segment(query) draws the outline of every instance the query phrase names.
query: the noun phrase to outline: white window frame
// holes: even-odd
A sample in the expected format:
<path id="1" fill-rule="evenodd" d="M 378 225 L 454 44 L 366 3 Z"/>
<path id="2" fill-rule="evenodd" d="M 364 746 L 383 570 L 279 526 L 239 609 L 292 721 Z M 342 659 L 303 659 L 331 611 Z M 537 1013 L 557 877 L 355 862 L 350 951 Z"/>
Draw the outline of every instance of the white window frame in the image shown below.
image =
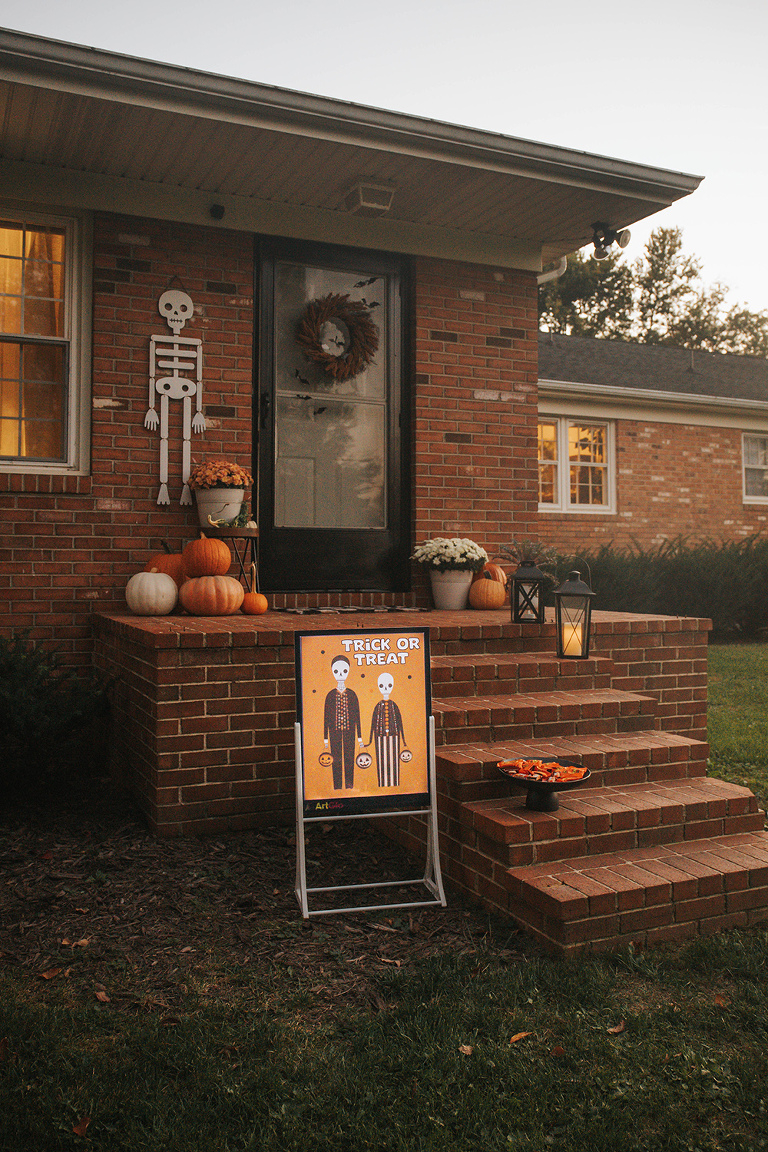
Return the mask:
<path id="1" fill-rule="evenodd" d="M 539 511 L 573 515 L 616 514 L 616 504 L 615 426 L 613 421 L 591 416 L 565 415 L 554 415 L 547 413 L 539 413 L 538 424 L 547 423 L 556 425 L 557 462 L 557 499 L 555 503 L 538 503 Z M 574 425 L 599 426 L 606 430 L 606 485 L 607 503 L 601 505 L 572 503 L 570 499 L 570 463 L 568 457 L 568 433 L 570 426 Z"/>
<path id="2" fill-rule="evenodd" d="M 39 206 L 35 207 L 21 203 L 0 201 L 0 219 L 17 222 L 65 229 L 65 274 L 64 283 L 66 327 L 63 340 L 68 344 L 68 374 L 66 399 L 65 454 L 63 460 L 49 462 L 16 457 L 0 458 L 0 472 L 31 475 L 87 475 L 90 468 L 91 329 L 91 256 L 92 248 L 90 215 L 66 210 L 40 211 Z"/>
<path id="3" fill-rule="evenodd" d="M 742 432 L 742 470 L 743 502 L 747 504 L 764 505 L 768 504 L 768 495 L 760 496 L 747 493 L 747 440 L 764 440 L 764 449 L 766 460 L 764 471 L 768 475 L 768 431 L 766 432 Z"/>

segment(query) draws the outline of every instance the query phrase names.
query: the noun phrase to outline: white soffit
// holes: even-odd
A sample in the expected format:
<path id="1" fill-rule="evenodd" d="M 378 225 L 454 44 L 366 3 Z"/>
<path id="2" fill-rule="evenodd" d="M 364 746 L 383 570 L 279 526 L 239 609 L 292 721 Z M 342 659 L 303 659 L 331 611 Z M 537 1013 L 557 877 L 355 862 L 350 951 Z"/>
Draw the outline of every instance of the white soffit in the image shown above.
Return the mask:
<path id="1" fill-rule="evenodd" d="M 215 199 L 226 207 L 221 226 L 251 228 L 264 206 L 286 213 L 310 213 L 306 220 L 288 225 L 288 234 L 313 234 L 325 218 L 329 237 L 350 232 L 343 196 L 360 177 L 396 186 L 393 207 L 384 219 L 364 222 L 370 242 L 395 250 L 450 249 L 457 235 L 476 238 L 462 247 L 484 253 L 498 246 L 504 263 L 533 269 L 591 242 L 593 220 L 604 220 L 614 227 L 627 227 L 696 190 L 701 178 L 487 132 L 176 67 L 0 29 L 0 157 L 22 181 L 48 169 L 56 177 L 80 175 L 85 190 L 91 177 L 121 187 L 137 213 L 143 210 L 140 193 L 145 190 L 151 203 L 186 192 L 193 202 L 180 215 L 185 220 Z"/>

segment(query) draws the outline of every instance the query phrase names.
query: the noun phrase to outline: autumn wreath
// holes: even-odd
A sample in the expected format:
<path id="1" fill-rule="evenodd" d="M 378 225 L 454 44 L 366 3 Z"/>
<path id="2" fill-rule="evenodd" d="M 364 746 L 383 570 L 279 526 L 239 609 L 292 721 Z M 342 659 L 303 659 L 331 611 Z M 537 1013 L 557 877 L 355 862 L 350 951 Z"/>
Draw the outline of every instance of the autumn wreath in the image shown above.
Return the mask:
<path id="1" fill-rule="evenodd" d="M 349 294 L 329 294 L 322 298 L 311 301 L 307 306 L 298 324 L 296 338 L 306 357 L 321 367 L 337 380 L 344 381 L 353 378 L 370 365 L 379 346 L 379 331 L 371 318 L 369 308 L 360 301 L 350 299 Z M 342 342 L 336 339 L 334 348 L 329 344 L 328 329 L 335 330 L 342 338 Z"/>

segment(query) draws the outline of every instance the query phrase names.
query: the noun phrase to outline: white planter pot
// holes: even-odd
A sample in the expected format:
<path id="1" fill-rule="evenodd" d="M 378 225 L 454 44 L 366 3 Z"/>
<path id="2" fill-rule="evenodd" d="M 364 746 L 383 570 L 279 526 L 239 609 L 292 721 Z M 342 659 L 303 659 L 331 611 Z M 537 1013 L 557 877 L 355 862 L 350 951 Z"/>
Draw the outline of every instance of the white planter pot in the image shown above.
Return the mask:
<path id="1" fill-rule="evenodd" d="M 225 520 L 230 521 L 236 519 L 240 513 L 246 491 L 242 488 L 212 488 L 210 489 L 196 489 L 194 493 L 198 511 L 199 523 L 203 528 L 211 527 L 208 518 L 209 514 L 213 520 Z"/>
<path id="2" fill-rule="evenodd" d="M 457 570 L 439 571 L 432 568 L 429 573 L 432 589 L 432 594 L 435 608 L 442 610 L 460 610 L 467 608 L 468 593 L 474 575 L 471 571 L 463 570 Z"/>

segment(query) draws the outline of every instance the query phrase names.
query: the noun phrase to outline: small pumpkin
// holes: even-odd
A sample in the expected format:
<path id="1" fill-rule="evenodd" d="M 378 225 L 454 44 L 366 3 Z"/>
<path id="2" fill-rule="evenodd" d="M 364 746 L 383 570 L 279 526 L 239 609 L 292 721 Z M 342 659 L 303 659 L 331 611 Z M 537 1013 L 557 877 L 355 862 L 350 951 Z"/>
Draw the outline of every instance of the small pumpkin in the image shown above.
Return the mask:
<path id="1" fill-rule="evenodd" d="M 256 590 L 256 566 L 253 562 L 251 567 L 250 590 L 245 593 L 241 609 L 244 614 L 251 615 L 259 615 L 265 613 L 268 608 L 268 602 L 266 597 Z"/>
<path id="2" fill-rule="evenodd" d="M 126 602 L 131 612 L 138 615 L 152 616 L 169 614 L 175 608 L 178 598 L 178 588 L 172 576 L 154 569 L 148 572 L 144 571 L 137 573 L 129 579 L 125 591 Z"/>
<path id="3" fill-rule="evenodd" d="M 469 587 L 469 604 L 476 609 L 487 610 L 501 608 L 504 604 L 506 594 L 505 586 L 488 574 L 485 573 Z"/>
<path id="4" fill-rule="evenodd" d="M 145 565 L 143 571 L 148 572 L 154 570 L 168 574 L 174 579 L 178 589 L 185 580 L 183 553 L 173 553 L 165 541 L 162 541 L 164 551 L 153 555 Z"/>
<path id="5" fill-rule="evenodd" d="M 199 538 L 188 543 L 184 548 L 182 554 L 185 574 L 188 579 L 206 576 L 226 575 L 232 565 L 232 556 L 228 545 L 225 540 L 214 537 L 206 537 L 202 532 Z"/>
<path id="6" fill-rule="evenodd" d="M 372 755 L 366 751 L 362 751 L 357 756 L 355 760 L 356 766 L 360 769 L 366 769 L 370 767 L 372 763 Z"/>
<path id="7" fill-rule="evenodd" d="M 330 767 L 333 763 L 333 755 L 329 752 L 322 752 L 318 758 L 319 762 L 322 767 Z"/>
<path id="8" fill-rule="evenodd" d="M 179 592 L 179 597 L 185 610 L 192 615 L 205 616 L 231 615 L 239 611 L 245 593 L 238 579 L 224 575 L 207 575 L 189 579 L 182 586 Z"/>

